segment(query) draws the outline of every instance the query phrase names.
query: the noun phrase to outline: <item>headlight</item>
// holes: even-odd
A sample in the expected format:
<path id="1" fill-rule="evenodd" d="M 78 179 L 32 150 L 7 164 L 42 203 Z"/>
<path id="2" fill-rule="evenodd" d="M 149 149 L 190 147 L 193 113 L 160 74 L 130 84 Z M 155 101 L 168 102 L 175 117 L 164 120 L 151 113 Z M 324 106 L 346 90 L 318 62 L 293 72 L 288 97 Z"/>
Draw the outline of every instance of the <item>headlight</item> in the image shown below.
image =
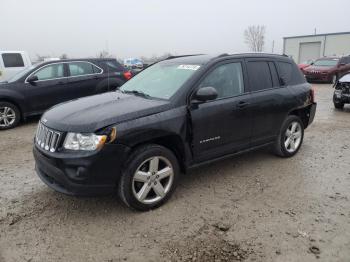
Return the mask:
<path id="1" fill-rule="evenodd" d="M 68 133 L 66 136 L 64 143 L 64 148 L 70 150 L 75 150 L 92 151 L 101 148 L 105 143 L 107 139 L 107 135 L 98 135 L 91 133 L 92 134 L 72 133 Z"/>

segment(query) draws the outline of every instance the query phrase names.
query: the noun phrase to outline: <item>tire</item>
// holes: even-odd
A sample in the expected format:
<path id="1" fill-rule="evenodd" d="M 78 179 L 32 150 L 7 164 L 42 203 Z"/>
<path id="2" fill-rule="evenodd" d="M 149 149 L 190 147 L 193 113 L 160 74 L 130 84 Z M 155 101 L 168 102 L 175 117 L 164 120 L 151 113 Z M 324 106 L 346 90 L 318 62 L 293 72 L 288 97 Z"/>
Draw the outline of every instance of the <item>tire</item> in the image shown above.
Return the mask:
<path id="1" fill-rule="evenodd" d="M 18 107 L 11 103 L 7 102 L 0 102 L 0 130 L 4 130 L 9 129 L 16 127 L 19 123 L 21 118 L 20 109 L 19 111 Z"/>
<path id="2" fill-rule="evenodd" d="M 282 125 L 281 129 L 277 138 L 276 139 L 274 147 L 274 153 L 281 157 L 291 157 L 295 155 L 299 150 L 302 144 L 304 135 L 304 128 L 303 124 L 301 120 L 298 116 L 293 115 L 289 115 L 285 120 Z"/>
<path id="3" fill-rule="evenodd" d="M 337 109 L 343 109 L 344 107 L 344 103 L 339 102 L 335 102 L 334 100 L 334 107 Z"/>
<path id="4" fill-rule="evenodd" d="M 177 158 L 175 156 L 170 150 L 162 146 L 152 144 L 139 147 L 133 151 L 127 161 L 118 185 L 118 189 L 119 197 L 126 206 L 139 211 L 147 211 L 158 207 L 165 203 L 170 197 L 177 185 L 180 170 Z"/>

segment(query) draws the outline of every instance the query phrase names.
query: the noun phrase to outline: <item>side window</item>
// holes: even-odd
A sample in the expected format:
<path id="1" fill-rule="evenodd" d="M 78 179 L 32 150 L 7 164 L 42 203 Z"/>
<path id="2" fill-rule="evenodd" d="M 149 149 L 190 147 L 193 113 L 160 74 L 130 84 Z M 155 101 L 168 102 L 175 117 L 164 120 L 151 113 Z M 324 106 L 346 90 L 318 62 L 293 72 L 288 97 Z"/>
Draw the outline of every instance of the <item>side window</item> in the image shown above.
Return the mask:
<path id="1" fill-rule="evenodd" d="M 293 62 L 293 64 L 286 62 L 278 62 L 279 72 L 280 78 L 282 78 L 285 83 L 285 85 L 295 85 L 305 83 L 305 81 L 306 81 L 301 72 L 298 68 Z"/>
<path id="2" fill-rule="evenodd" d="M 270 62 L 268 63 L 269 65 L 271 74 L 273 82 L 273 87 L 279 87 L 280 85 L 277 72 L 276 67 L 274 63 L 275 62 Z"/>
<path id="3" fill-rule="evenodd" d="M 270 70 L 268 62 L 262 61 L 256 61 L 252 62 L 248 62 L 247 64 L 247 68 L 248 70 L 250 83 L 251 87 L 251 91 L 256 91 L 273 88 L 273 85 Z"/>
<path id="4" fill-rule="evenodd" d="M 241 63 L 237 62 L 238 63 L 232 63 L 221 65 L 216 68 L 206 76 L 202 82 L 200 83 L 199 87 L 209 87 L 207 86 L 213 87 L 217 90 L 218 94 L 218 98 L 230 97 L 244 93 L 244 88 L 243 75 Z"/>
<path id="5" fill-rule="evenodd" d="M 93 65 L 93 69 L 94 73 L 99 74 L 97 73 L 102 73 L 102 69 L 98 67 Z"/>
<path id="6" fill-rule="evenodd" d="M 90 74 L 94 74 L 94 67 L 92 64 L 85 62 L 74 62 L 68 64 L 70 75 L 71 76 L 78 76 Z"/>
<path id="7" fill-rule="evenodd" d="M 64 77 L 64 69 L 63 64 L 59 63 L 61 64 L 54 64 L 47 66 L 46 66 L 35 73 L 35 74 L 33 75 L 38 77 L 38 80 L 47 80 Z"/>
<path id="8" fill-rule="evenodd" d="M 291 84 L 292 76 L 292 71 L 293 69 L 291 64 L 289 63 L 282 62 L 278 62 L 279 67 L 280 71 L 280 76 L 283 80 L 286 86 Z"/>
<path id="9" fill-rule="evenodd" d="M 3 52 L 2 57 L 4 63 L 4 67 L 6 68 L 13 67 L 24 67 L 24 62 L 21 54 L 19 53 L 4 53 Z"/>

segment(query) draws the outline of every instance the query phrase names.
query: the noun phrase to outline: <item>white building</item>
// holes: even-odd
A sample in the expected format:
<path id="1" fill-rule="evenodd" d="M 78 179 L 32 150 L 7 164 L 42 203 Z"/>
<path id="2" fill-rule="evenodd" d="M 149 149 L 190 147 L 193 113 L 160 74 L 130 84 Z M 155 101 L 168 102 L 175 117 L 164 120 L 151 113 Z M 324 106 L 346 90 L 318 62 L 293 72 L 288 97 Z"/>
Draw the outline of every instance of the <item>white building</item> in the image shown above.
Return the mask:
<path id="1" fill-rule="evenodd" d="M 298 36 L 284 37 L 283 53 L 293 58 L 296 63 L 300 63 L 304 61 L 317 59 L 318 58 L 328 56 L 335 56 L 350 55 L 350 32 L 342 32 L 340 33 L 334 33 L 324 34 L 310 35 Z"/>

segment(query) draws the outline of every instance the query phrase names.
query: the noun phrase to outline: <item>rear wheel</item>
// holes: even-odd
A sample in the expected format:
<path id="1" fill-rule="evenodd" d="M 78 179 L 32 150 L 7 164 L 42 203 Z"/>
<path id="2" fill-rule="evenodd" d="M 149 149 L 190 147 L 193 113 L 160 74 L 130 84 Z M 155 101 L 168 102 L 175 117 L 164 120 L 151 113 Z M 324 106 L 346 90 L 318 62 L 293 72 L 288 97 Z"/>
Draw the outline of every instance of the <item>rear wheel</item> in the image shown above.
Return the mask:
<path id="1" fill-rule="evenodd" d="M 274 146 L 274 151 L 278 156 L 285 157 L 290 157 L 296 154 L 300 148 L 302 144 L 304 135 L 304 127 L 302 122 L 299 117 L 294 115 L 289 115 L 285 120 L 283 124 Z"/>
<path id="2" fill-rule="evenodd" d="M 20 121 L 20 112 L 18 108 L 14 105 L 12 103 L 6 102 L 0 102 L 0 130 L 3 130 L 12 128 L 16 126 L 17 126 Z"/>
<path id="3" fill-rule="evenodd" d="M 179 174 L 179 168 L 177 159 L 171 151 L 164 147 L 157 145 L 146 145 L 137 149 L 132 153 L 127 162 L 126 167 L 119 182 L 118 189 L 121 200 L 129 207 L 142 211 L 149 210 L 158 207 L 167 201 L 176 187 Z"/>

